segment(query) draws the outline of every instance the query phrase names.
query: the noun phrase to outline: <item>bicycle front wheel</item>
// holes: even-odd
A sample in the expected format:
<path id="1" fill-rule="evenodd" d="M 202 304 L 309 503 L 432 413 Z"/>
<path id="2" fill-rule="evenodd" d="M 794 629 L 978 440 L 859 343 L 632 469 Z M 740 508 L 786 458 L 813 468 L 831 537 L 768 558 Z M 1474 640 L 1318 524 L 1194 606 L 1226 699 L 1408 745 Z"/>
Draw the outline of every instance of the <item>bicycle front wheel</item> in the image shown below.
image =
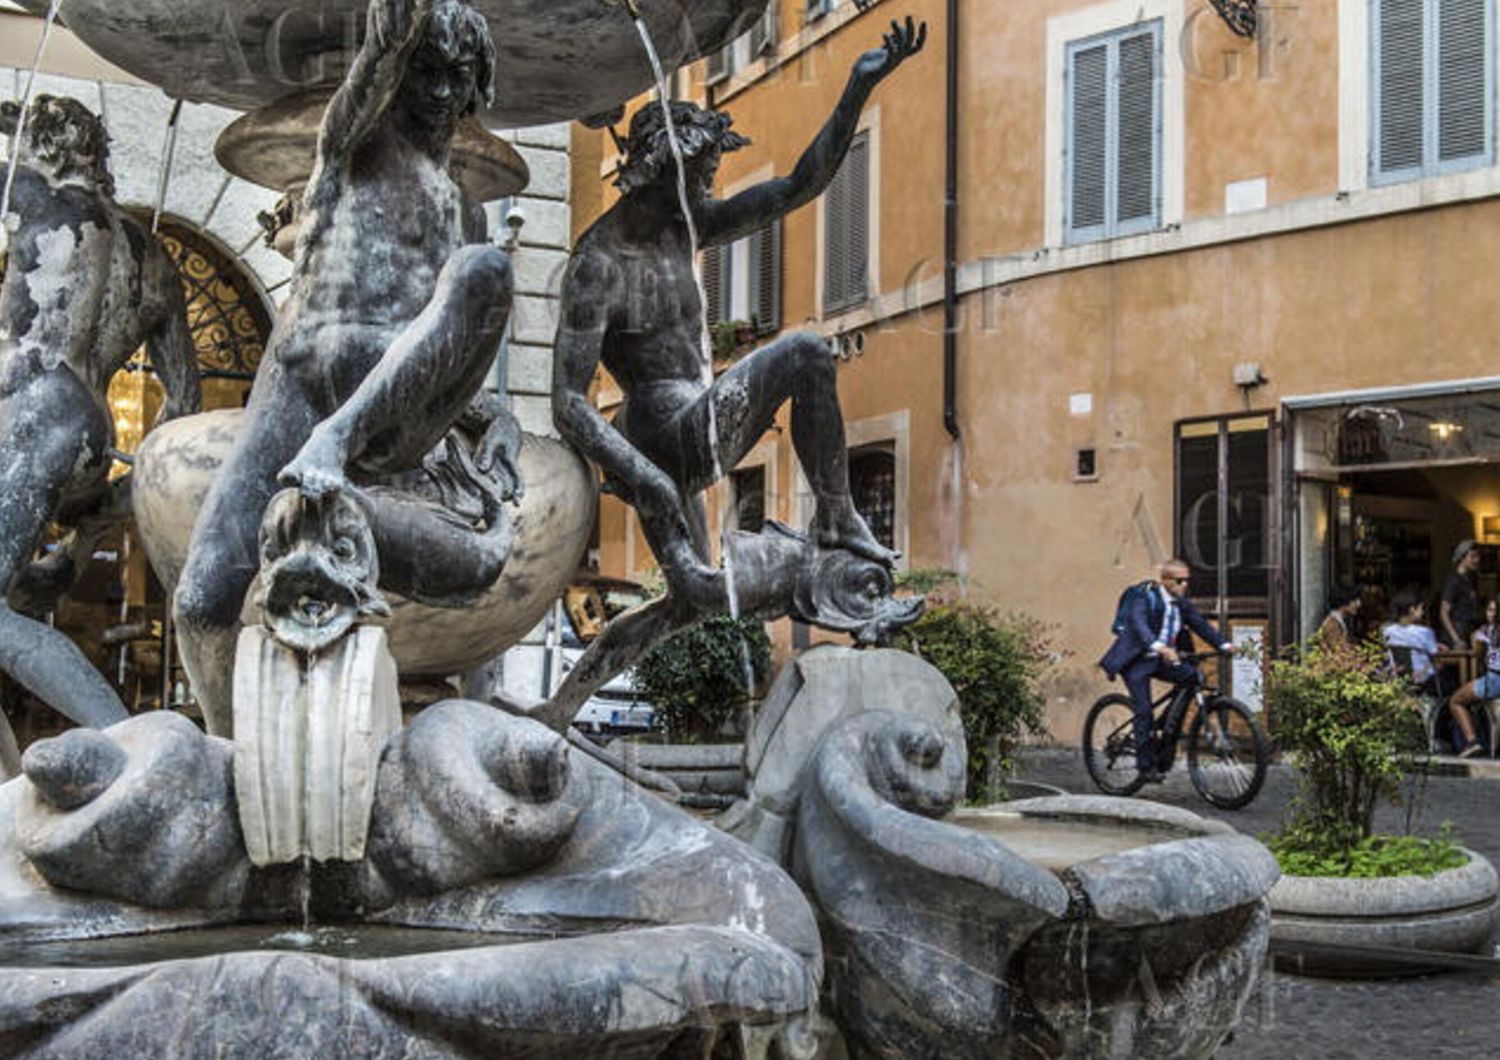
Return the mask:
<path id="1" fill-rule="evenodd" d="M 1116 693 L 1103 696 L 1092 705 L 1085 722 L 1083 734 L 1083 750 L 1087 771 L 1097 786 L 1105 793 L 1120 796 L 1131 795 L 1142 787 L 1144 780 L 1138 769 L 1133 731 L 1134 706 L 1130 696 Z"/>
<path id="2" fill-rule="evenodd" d="M 1207 802 L 1222 809 L 1239 809 L 1248 805 L 1258 794 L 1264 782 L 1269 763 L 1269 743 L 1250 709 L 1232 697 L 1216 696 L 1202 705 L 1189 729 L 1187 754 L 1189 774 L 1194 787 Z"/>

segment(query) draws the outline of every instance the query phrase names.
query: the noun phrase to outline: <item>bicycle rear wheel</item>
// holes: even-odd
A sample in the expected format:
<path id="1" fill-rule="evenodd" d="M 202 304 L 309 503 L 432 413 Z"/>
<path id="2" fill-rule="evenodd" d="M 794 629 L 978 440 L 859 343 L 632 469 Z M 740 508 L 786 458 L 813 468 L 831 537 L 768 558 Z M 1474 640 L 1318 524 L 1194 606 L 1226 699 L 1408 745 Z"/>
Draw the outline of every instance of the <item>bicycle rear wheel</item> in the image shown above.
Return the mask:
<path id="1" fill-rule="evenodd" d="M 1240 809 L 1249 804 L 1258 794 L 1265 780 L 1270 754 L 1268 740 L 1249 708 L 1231 697 L 1215 696 L 1201 706 L 1189 730 L 1187 751 L 1189 775 L 1196 790 L 1209 803 L 1222 809 Z"/>
<path id="2" fill-rule="evenodd" d="M 1107 794 L 1124 796 L 1132 794 L 1142 787 L 1144 780 L 1138 768 L 1133 731 L 1134 705 L 1129 696 L 1116 693 L 1103 696 L 1092 705 L 1086 719 L 1083 734 L 1083 750 L 1087 771 L 1096 785 Z"/>

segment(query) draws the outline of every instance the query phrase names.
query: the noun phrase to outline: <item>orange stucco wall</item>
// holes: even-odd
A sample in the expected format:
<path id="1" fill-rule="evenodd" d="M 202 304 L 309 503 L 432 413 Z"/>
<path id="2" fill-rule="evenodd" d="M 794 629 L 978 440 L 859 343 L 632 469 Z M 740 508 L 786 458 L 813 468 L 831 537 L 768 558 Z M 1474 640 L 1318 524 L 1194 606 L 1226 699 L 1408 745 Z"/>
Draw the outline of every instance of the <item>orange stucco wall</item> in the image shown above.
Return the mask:
<path id="1" fill-rule="evenodd" d="M 942 307 L 933 305 L 868 326 L 863 354 L 840 366 L 839 389 L 847 422 L 908 411 L 910 566 L 964 571 L 976 598 L 1053 623 L 1058 644 L 1070 653 L 1052 687 L 1051 723 L 1058 738 L 1075 738 L 1083 709 L 1103 688 L 1092 662 L 1105 647 L 1114 601 L 1122 585 L 1148 572 L 1151 538 L 1173 548 L 1173 425 L 1182 418 L 1242 411 L 1248 401 L 1231 380 L 1235 364 L 1258 361 L 1271 381 L 1247 398 L 1255 408 L 1272 408 L 1289 395 L 1500 374 L 1485 278 L 1500 269 L 1500 200 L 1478 200 L 1444 207 L 1250 238 L 1196 249 L 1037 275 L 975 293 L 963 299 L 958 384 L 962 441 L 954 443 L 942 428 Z M 1270 207 L 1337 194 L 1339 91 L 1337 4 L 1278 10 L 1263 41 L 1241 43 L 1213 16 L 1189 18 L 1185 46 L 1183 201 L 1187 222 L 1223 215 L 1226 183 L 1265 176 Z M 931 23 L 928 49 L 880 87 L 870 103 L 879 125 L 879 290 L 897 292 L 908 278 L 941 275 L 944 121 L 943 3 L 885 0 L 768 76 L 733 92 L 724 104 L 756 145 L 724 160 L 725 186 L 764 168 L 787 174 L 836 101 L 849 66 L 892 17 L 909 11 Z M 1022 260 L 1042 247 L 1046 211 L 1046 19 L 1091 5 L 1080 0 L 965 0 L 962 7 L 961 262 L 997 255 Z M 783 314 L 788 328 L 817 321 L 817 210 L 810 205 L 786 219 Z M 788 518 L 793 456 L 783 412 L 775 516 Z M 605 565 L 622 556 L 623 513 L 613 513 L 603 526 Z M 1098 449 L 1098 481 L 1072 480 L 1074 449 Z M 783 54 L 801 28 L 801 4 L 782 4 Z M 1072 415 L 1069 396 L 1091 394 L 1092 413 Z"/>

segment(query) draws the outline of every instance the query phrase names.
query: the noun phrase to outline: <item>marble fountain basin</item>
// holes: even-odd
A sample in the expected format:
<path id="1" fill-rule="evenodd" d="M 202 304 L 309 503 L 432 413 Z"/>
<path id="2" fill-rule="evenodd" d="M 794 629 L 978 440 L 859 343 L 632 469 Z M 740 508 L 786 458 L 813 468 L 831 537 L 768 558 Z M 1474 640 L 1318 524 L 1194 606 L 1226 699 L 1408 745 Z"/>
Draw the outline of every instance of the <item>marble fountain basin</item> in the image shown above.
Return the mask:
<path id="1" fill-rule="evenodd" d="M 301 90 L 337 83 L 348 65 L 350 38 L 363 32 L 368 0 L 225 0 L 213 4 L 172 0 L 66 0 L 62 17 L 68 28 L 99 55 L 175 97 L 252 111 Z M 484 117 L 493 127 L 513 127 L 561 121 L 603 112 L 645 90 L 654 78 L 637 32 L 622 3 L 599 0 L 473 0 L 489 20 L 497 49 L 495 105 Z M 670 70 L 719 48 L 748 29 L 763 12 L 767 0 L 637 0 L 665 68 Z M 44 15 L 49 0 L 21 0 L 23 7 Z"/>
<path id="2" fill-rule="evenodd" d="M 450 701 L 428 709 L 394 738 L 383 754 L 366 857 L 362 862 L 250 865 L 233 806 L 233 746 L 167 711 L 138 716 L 100 733 L 70 734 L 29 748 L 26 774 L 0 787 L 0 1055 L 19 1058 L 211 1056 L 305 1060 L 309 1056 L 424 1058 L 601 1056 L 646 1058 L 709 1055 L 718 1044 L 735 1056 L 810 1059 L 823 960 L 813 912 L 794 881 L 774 863 L 569 749 L 556 733 L 476 703 Z"/>
<path id="3" fill-rule="evenodd" d="M 826 735 L 801 800 L 793 866 L 822 912 L 831 990 L 841 1027 L 869 1056 L 1209 1058 L 1231 1029 L 1264 964 L 1270 918 L 1266 897 L 1279 875 L 1274 859 L 1259 842 L 1183 810 L 1142 801 L 1075 796 L 1028 799 L 980 809 L 954 809 L 963 790 L 963 746 L 944 739 L 940 729 L 909 716 L 875 711 L 846 721 Z"/>
<path id="4" fill-rule="evenodd" d="M 387 593 L 393 615 L 376 623 L 386 628 L 389 647 L 402 674 L 445 676 L 464 672 L 494 658 L 536 626 L 578 570 L 591 536 L 597 501 L 593 472 L 571 448 L 556 440 L 526 434 L 519 460 L 526 491 L 519 507 L 509 509 L 516 539 L 500 579 L 472 605 L 458 609 L 431 607 Z M 164 423 L 148 434 L 137 455 L 132 501 L 135 518 L 155 573 L 169 590 L 175 586 L 186 559 L 193 524 L 219 469 L 231 450 L 245 416 L 242 409 L 213 411 Z M 246 624 L 258 622 L 252 586 L 243 615 Z"/>

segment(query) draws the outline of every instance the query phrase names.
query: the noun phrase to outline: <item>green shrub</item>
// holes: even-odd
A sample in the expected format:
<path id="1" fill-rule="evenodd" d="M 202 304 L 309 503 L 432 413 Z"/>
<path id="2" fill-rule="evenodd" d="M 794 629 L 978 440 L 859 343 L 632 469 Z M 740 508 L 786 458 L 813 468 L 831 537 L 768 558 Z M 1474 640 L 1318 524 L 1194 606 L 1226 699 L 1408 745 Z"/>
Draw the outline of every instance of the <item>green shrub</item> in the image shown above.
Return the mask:
<path id="1" fill-rule="evenodd" d="M 1290 875 L 1356 878 L 1382 878 L 1398 876 L 1428 876 L 1465 865 L 1469 858 L 1452 832 L 1451 824 L 1446 823 L 1437 837 L 1371 835 L 1348 848 L 1329 841 L 1329 836 L 1316 830 L 1288 826 L 1279 833 L 1263 838 L 1275 856 L 1282 871 Z"/>
<path id="2" fill-rule="evenodd" d="M 1303 876 L 1307 867 L 1332 869 L 1331 875 L 1364 875 L 1387 869 L 1402 875 L 1410 865 L 1438 864 L 1450 857 L 1443 846 L 1423 846 L 1433 841 L 1372 835 L 1375 810 L 1380 801 L 1401 802 L 1403 779 L 1412 757 L 1425 756 L 1425 738 L 1420 705 L 1406 681 L 1386 675 L 1384 651 L 1373 645 L 1354 650 L 1325 651 L 1311 646 L 1299 658 L 1273 661 L 1264 690 L 1267 709 L 1279 746 L 1295 757 L 1299 788 L 1288 823 L 1268 841 L 1285 871 Z"/>
<path id="3" fill-rule="evenodd" d="M 744 657 L 748 649 L 756 686 L 764 681 L 770 663 L 770 642 L 760 621 L 720 616 L 678 633 L 649 652 L 635 667 L 635 679 L 642 696 L 654 706 L 672 739 L 681 743 L 716 739 L 727 723 L 736 718 L 754 691 L 746 688 Z"/>
<path id="4" fill-rule="evenodd" d="M 989 801 L 1003 797 L 1003 779 L 1013 768 L 1015 751 L 1028 734 L 1045 734 L 1044 697 L 1039 682 L 1057 656 L 1050 644 L 1047 629 L 1035 619 L 1022 615 L 1003 616 L 993 609 L 955 601 L 932 604 L 918 621 L 898 634 L 893 645 L 918 655 L 943 673 L 957 693 L 968 745 L 968 799 Z"/>

